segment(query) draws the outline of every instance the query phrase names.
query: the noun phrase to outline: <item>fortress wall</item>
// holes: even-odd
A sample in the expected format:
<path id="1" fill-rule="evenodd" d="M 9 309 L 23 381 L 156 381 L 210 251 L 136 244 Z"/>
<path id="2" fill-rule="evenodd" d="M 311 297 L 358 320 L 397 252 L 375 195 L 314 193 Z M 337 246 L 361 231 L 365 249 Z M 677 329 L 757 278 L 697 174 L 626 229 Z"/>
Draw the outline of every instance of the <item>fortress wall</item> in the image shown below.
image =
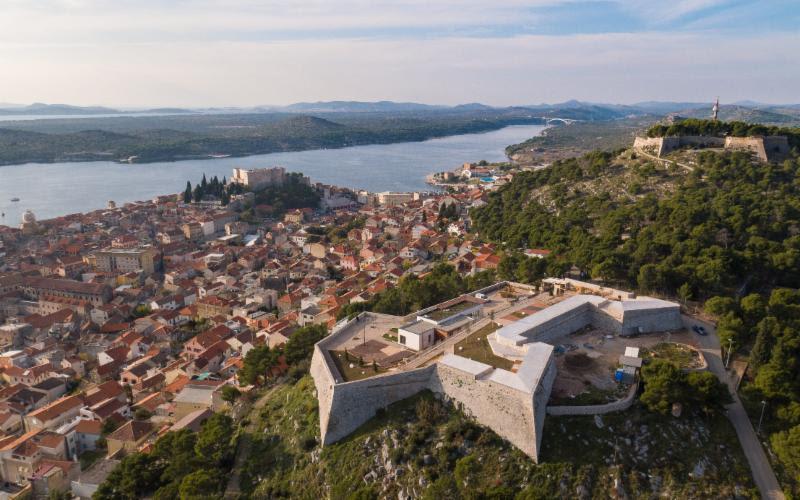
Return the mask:
<path id="1" fill-rule="evenodd" d="M 310 369 L 310 373 L 314 381 L 317 395 L 319 410 L 320 426 L 323 445 L 325 442 L 326 432 L 333 402 L 334 388 L 337 383 L 325 358 L 326 352 L 317 344 L 314 349 Z"/>
<path id="2" fill-rule="evenodd" d="M 362 380 L 332 385 L 330 393 L 324 395 L 319 390 L 319 384 L 312 369 L 312 374 L 317 385 L 320 402 L 320 420 L 322 441 L 323 445 L 330 444 L 344 438 L 373 417 L 378 409 L 385 408 L 391 404 L 412 396 L 425 389 L 429 389 L 431 377 L 435 370 L 435 365 L 420 369 L 377 376 Z M 331 404 L 323 406 L 323 398 L 329 398 Z M 323 410 L 328 414 L 323 417 Z"/>
<path id="3" fill-rule="evenodd" d="M 725 137 L 725 148 L 737 151 L 748 151 L 754 153 L 758 159 L 764 162 L 768 161 L 767 153 L 764 147 L 764 143 L 763 138 L 757 137 Z"/>
<path id="4" fill-rule="evenodd" d="M 436 374 L 431 380 L 431 390 L 440 393 L 461 404 L 464 411 L 474 417 L 479 423 L 488 427 L 537 461 L 537 443 L 542 439 L 536 435 L 536 429 L 532 395 L 505 385 L 487 380 L 475 380 L 473 375 L 438 363 Z"/>
<path id="5" fill-rule="evenodd" d="M 625 398 L 609 403 L 601 405 L 571 406 L 551 406 L 547 407 L 546 411 L 548 415 L 556 416 L 573 415 L 596 415 L 609 413 L 626 410 L 632 406 L 636 399 L 636 395 L 638 390 L 638 382 L 631 386 Z"/>
<path id="6" fill-rule="evenodd" d="M 653 155 L 660 156 L 661 154 L 663 139 L 659 137 L 652 138 L 650 137 L 635 137 L 633 148 Z"/>
<path id="7" fill-rule="evenodd" d="M 725 143 L 724 138 L 711 136 L 678 136 L 674 138 L 678 140 L 680 144 L 680 147 L 691 146 L 699 148 L 706 148 L 723 147 Z"/>
<path id="8" fill-rule="evenodd" d="M 613 332 L 617 334 L 621 334 L 623 330 L 622 325 L 619 319 L 612 316 L 608 312 L 598 308 L 594 308 L 591 312 L 591 324 L 596 328 L 604 330 L 609 332 Z"/>
<path id="9" fill-rule="evenodd" d="M 593 305 L 586 303 L 562 315 L 553 318 L 540 325 L 533 328 L 524 335 L 534 341 L 550 343 L 555 339 L 565 336 L 591 324 Z"/>
<path id="10" fill-rule="evenodd" d="M 676 304 L 675 307 L 657 309 L 635 310 L 629 310 L 625 312 L 622 328 L 622 334 L 643 333 L 656 332 L 670 330 L 675 330 L 683 328 L 680 312 L 680 307 Z"/>
<path id="11" fill-rule="evenodd" d="M 538 456 L 541 449 L 541 444 L 543 433 L 543 427 L 547 411 L 547 403 L 550 397 L 553 384 L 557 374 L 555 360 L 552 356 L 549 361 L 544 375 L 540 384 L 536 389 L 533 402 L 534 415 L 535 451 L 532 456 L 538 463 Z"/>
<path id="12" fill-rule="evenodd" d="M 788 139 L 786 136 L 765 136 L 763 139 L 764 148 L 768 157 L 773 160 L 776 157 L 782 157 L 790 153 L 790 149 Z"/>

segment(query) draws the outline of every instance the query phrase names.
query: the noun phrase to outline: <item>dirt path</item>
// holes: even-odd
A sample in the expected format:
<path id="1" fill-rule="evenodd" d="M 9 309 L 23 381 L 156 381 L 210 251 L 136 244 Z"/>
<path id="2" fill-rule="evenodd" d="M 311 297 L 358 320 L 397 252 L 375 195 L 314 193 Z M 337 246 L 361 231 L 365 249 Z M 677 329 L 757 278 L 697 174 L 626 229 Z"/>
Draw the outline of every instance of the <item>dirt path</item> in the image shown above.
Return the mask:
<path id="1" fill-rule="evenodd" d="M 249 457 L 252 445 L 251 437 L 257 430 L 257 418 L 258 412 L 266 403 L 272 395 L 281 385 L 277 385 L 270 389 L 253 404 L 249 408 L 246 414 L 250 417 L 247 425 L 241 434 L 238 442 L 235 460 L 225 492 L 223 496 L 223 500 L 235 500 L 239 498 L 241 494 L 240 482 L 241 476 L 241 472 L 247 458 Z"/>

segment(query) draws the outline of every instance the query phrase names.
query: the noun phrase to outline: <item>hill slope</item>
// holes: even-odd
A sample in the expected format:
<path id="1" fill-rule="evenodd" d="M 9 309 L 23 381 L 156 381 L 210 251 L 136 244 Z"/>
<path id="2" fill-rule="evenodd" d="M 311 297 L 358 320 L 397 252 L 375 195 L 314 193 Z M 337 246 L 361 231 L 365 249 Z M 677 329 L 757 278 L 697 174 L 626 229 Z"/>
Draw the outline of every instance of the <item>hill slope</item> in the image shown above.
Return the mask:
<path id="1" fill-rule="evenodd" d="M 454 498 L 606 498 L 614 494 L 614 481 L 619 480 L 619 488 L 635 498 L 653 493 L 673 497 L 717 498 L 732 495 L 735 490 L 746 496 L 751 486 L 743 456 L 737 449 L 719 450 L 716 445 L 734 437 L 723 416 L 711 422 L 692 417 L 683 421 L 667 420 L 639 410 L 605 418 L 607 425 L 600 430 L 592 417 L 547 418 L 542 463 L 537 465 L 491 431 L 476 424 L 460 412 L 425 393 L 393 405 L 342 442 L 319 449 L 313 442 L 318 436 L 318 420 L 312 380 L 308 376 L 295 385 L 278 388 L 260 414 L 254 445 L 242 472 L 242 488 L 248 498 L 418 498 L 431 499 Z M 614 439 L 633 443 L 638 435 L 647 441 L 650 451 L 640 448 L 641 455 L 627 452 L 617 465 L 613 461 Z M 710 464 L 700 477 L 690 478 L 697 463 Z M 669 448 L 674 439 L 686 444 L 680 452 Z M 643 438 L 641 428 L 660 429 Z"/>

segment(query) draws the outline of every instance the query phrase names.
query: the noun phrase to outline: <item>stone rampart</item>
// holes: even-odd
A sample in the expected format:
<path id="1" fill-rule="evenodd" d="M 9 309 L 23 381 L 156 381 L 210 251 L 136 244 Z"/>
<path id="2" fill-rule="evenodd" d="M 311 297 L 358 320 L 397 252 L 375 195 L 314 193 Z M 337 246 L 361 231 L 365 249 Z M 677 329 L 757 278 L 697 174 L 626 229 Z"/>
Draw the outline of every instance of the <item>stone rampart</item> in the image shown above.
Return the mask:
<path id="1" fill-rule="evenodd" d="M 530 332 L 525 335 L 532 341 L 547 342 L 551 342 L 559 338 L 564 337 L 589 325 L 592 324 L 593 310 L 594 309 L 590 303 L 586 302 L 577 307 L 534 327 Z"/>
<path id="2" fill-rule="evenodd" d="M 450 399 L 459 403 L 464 411 L 475 418 L 480 424 L 485 425 L 535 459 L 537 455 L 537 443 L 541 438 L 537 439 L 533 403 L 533 399 L 530 394 L 490 380 L 476 379 L 469 374 L 448 366 L 437 364 L 436 376 L 432 378 L 431 390 L 445 395 Z"/>
<path id="3" fill-rule="evenodd" d="M 622 399 L 609 403 L 601 405 L 569 406 L 548 406 L 546 410 L 547 414 L 553 416 L 578 415 L 594 415 L 603 414 L 626 410 L 631 407 L 635 400 L 638 389 L 638 383 L 631 386 L 627 395 Z"/>
<path id="4" fill-rule="evenodd" d="M 723 148 L 728 150 L 752 152 L 760 161 L 766 162 L 779 160 L 789 153 L 789 146 L 787 137 L 783 136 L 718 137 L 711 136 L 669 136 L 665 137 L 636 137 L 632 148 L 646 153 L 660 157 L 674 151 L 688 147 L 695 149 L 710 148 Z"/>
<path id="5" fill-rule="evenodd" d="M 430 387 L 435 365 L 419 369 L 376 376 L 362 380 L 343 383 L 321 388 L 315 377 L 320 407 L 321 436 L 323 445 L 335 442 L 347 436 L 376 415 L 377 411 L 399 401 L 410 397 Z M 328 391 L 329 395 L 323 396 L 322 391 Z M 323 408 L 323 397 L 328 404 Z M 323 420 L 323 409 L 326 414 Z"/>

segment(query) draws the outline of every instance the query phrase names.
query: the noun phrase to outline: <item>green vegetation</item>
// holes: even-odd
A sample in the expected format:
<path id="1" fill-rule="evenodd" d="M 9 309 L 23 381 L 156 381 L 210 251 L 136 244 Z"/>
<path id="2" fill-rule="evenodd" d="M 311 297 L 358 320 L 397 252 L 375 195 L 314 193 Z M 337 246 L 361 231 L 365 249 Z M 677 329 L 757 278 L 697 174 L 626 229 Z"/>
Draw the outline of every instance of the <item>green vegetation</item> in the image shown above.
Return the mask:
<path id="1" fill-rule="evenodd" d="M 630 154 L 592 153 L 579 158 L 556 162 L 550 169 L 516 175 L 513 181 L 491 195 L 487 205 L 472 212 L 475 229 L 483 239 L 505 244 L 506 252 L 497 275 L 532 282 L 548 275 L 561 275 L 575 265 L 582 274 L 617 286 L 689 300 L 707 300 L 705 310 L 718 318 L 718 333 L 724 348 L 732 341 L 735 350 L 749 357 L 749 366 L 740 395 L 754 422 L 759 421 L 762 400 L 766 401 L 763 431 L 774 449 L 776 470 L 788 492 L 800 494 L 797 463 L 800 414 L 800 293 L 796 288 L 800 278 L 800 161 L 797 149 L 800 129 L 778 129 L 744 124 L 687 120 L 671 128 L 653 128 L 650 135 L 693 134 L 785 134 L 794 146 L 791 158 L 779 164 L 757 164 L 745 153 L 703 151 L 696 155 L 692 173 L 659 166 Z M 728 398 L 711 374 L 685 373 L 669 362 L 654 361 L 643 369 L 645 388 L 640 401 L 657 413 L 669 412 L 673 402 L 683 402 L 684 412 L 702 409 L 711 414 Z M 553 253 L 532 269 L 516 249 L 549 248 Z M 631 190 L 632 180 L 640 186 L 634 194 Z"/>
<path id="2" fill-rule="evenodd" d="M 324 325 L 308 325 L 294 331 L 284 345 L 272 349 L 267 345 L 256 346 L 248 352 L 244 359 L 243 366 L 238 375 L 241 382 L 249 385 L 253 384 L 262 385 L 271 378 L 273 369 L 278 367 L 282 358 L 291 369 L 296 371 L 297 376 L 307 370 L 307 366 L 313 351 L 314 344 L 325 336 L 327 331 Z"/>
<path id="3" fill-rule="evenodd" d="M 800 146 L 800 130 L 793 128 L 780 127 L 734 121 L 716 121 L 705 119 L 686 119 L 672 124 L 656 124 L 649 128 L 646 134 L 650 137 L 657 137 L 691 135 L 722 137 L 728 135 L 738 137 L 774 135 L 784 135 L 788 137 L 792 146 Z"/>
<path id="4" fill-rule="evenodd" d="M 548 417 L 545 422 L 541 457 L 544 467 L 553 467 L 554 487 L 563 476 L 568 487 L 541 491 L 536 498 L 578 497 L 578 489 L 587 493 L 586 498 L 615 498 L 613 483 L 616 478 L 629 498 L 729 498 L 737 496 L 756 499 L 759 495 L 752 481 L 748 465 L 739 445 L 735 430 L 722 413 L 685 415 L 678 419 L 649 411 L 637 404 L 627 411 L 603 415 L 597 420 L 592 416 Z"/>
<path id="5" fill-rule="evenodd" d="M 642 357 L 646 359 L 648 356 L 669 361 L 675 364 L 681 369 L 698 368 L 701 364 L 699 354 L 697 351 L 684 344 L 669 342 L 662 342 L 651 347 L 642 349 Z"/>
<path id="6" fill-rule="evenodd" d="M 610 151 L 619 150 L 630 146 L 638 132 L 653 122 L 652 117 L 637 117 L 606 121 L 587 121 L 549 127 L 540 135 L 518 144 L 511 145 L 506 148 L 506 153 L 509 157 L 522 164 L 548 163 L 557 160 L 579 156 L 595 150 Z"/>
<path id="7" fill-rule="evenodd" d="M 640 399 L 641 403 L 650 410 L 665 415 L 669 414 L 674 403 L 678 403 L 682 405 L 685 411 L 693 412 L 700 409 L 707 414 L 721 412 L 725 405 L 731 403 L 732 399 L 726 386 L 717 379 L 715 375 L 708 371 L 684 372 L 673 362 L 661 359 L 654 359 L 644 365 L 641 372 L 645 387 Z"/>
<path id="8" fill-rule="evenodd" d="M 697 298 L 707 298 L 716 294 L 730 295 L 748 281 L 768 285 L 795 286 L 800 280 L 800 237 L 796 233 L 800 225 L 800 184 L 795 181 L 800 175 L 800 160 L 795 158 L 778 165 L 754 164 L 746 153 L 699 153 L 694 173 L 668 178 L 674 186 L 664 193 L 652 192 L 633 197 L 628 195 L 612 196 L 604 190 L 591 190 L 593 184 L 611 182 L 626 171 L 638 169 L 642 177 L 669 175 L 640 162 L 630 162 L 627 168 L 617 163 L 624 161 L 608 153 L 592 153 L 581 158 L 557 162 L 551 168 L 518 174 L 512 182 L 491 195 L 487 205 L 471 212 L 475 229 L 483 238 L 505 243 L 509 249 L 536 247 L 551 249 L 554 256 L 544 260 L 544 272 L 549 275 L 560 275 L 574 265 L 587 275 L 618 285 L 651 293 L 676 294 L 682 286 L 684 293 Z M 541 268 L 538 273 L 515 273 L 520 279 L 541 274 Z"/>
<path id="9" fill-rule="evenodd" d="M 495 323 L 490 323 L 472 333 L 465 339 L 458 342 L 454 348 L 454 353 L 460 356 L 464 357 L 502 369 L 509 370 L 513 367 L 513 362 L 505 358 L 495 355 L 490 346 L 487 337 L 500 327 Z"/>
<path id="10" fill-rule="evenodd" d="M 149 453 L 134 453 L 125 457 L 100 486 L 94 496 L 94 500 L 133 500 L 150 496 L 157 500 L 178 498 L 182 500 L 220 498 L 232 464 L 232 453 L 235 448 L 235 428 L 230 417 L 215 413 L 204 424 L 199 433 L 186 430 L 168 433 L 158 439 Z"/>
<path id="11" fill-rule="evenodd" d="M 363 311 L 370 311 L 401 316 L 454 298 L 464 293 L 486 287 L 494 283 L 495 279 L 494 273 L 490 271 L 483 271 L 467 277 L 462 277 L 452 265 L 441 263 L 435 266 L 431 272 L 420 278 L 415 275 L 408 275 L 401 278 L 398 286 L 377 294 L 369 301 L 344 305 L 338 313 L 337 318 L 350 317 Z"/>
<path id="12" fill-rule="evenodd" d="M 230 202 L 230 195 L 241 193 L 243 190 L 241 185 L 235 184 L 228 184 L 225 176 L 221 182 L 216 175 L 208 182 L 204 173 L 202 179 L 193 190 L 191 184 L 188 180 L 183 196 L 184 203 L 199 202 L 208 197 L 220 199 L 222 206 L 227 206 Z"/>
<path id="13" fill-rule="evenodd" d="M 258 422 L 253 447 L 242 472 L 243 496 L 255 498 L 326 498 L 359 499 L 396 498 L 401 490 L 423 499 L 484 499 L 603 498 L 610 496 L 616 477 L 630 498 L 657 496 L 672 498 L 722 498 L 734 495 L 757 498 L 732 428 L 723 416 L 668 418 L 636 408 L 630 412 L 602 416 L 606 426 L 598 429 L 592 417 L 549 417 L 545 423 L 544 448 L 540 465 L 493 433 L 427 392 L 392 405 L 341 442 L 319 448 L 318 411 L 312 380 L 307 376 L 294 385 L 280 386 L 253 420 Z M 619 447 L 615 464 L 614 444 Z"/>
<path id="14" fill-rule="evenodd" d="M 442 320 L 474 307 L 476 305 L 473 303 L 468 301 L 464 301 L 456 304 L 452 306 L 441 309 L 437 309 L 425 315 L 426 316 L 436 321 Z"/>
<path id="15" fill-rule="evenodd" d="M 288 173 L 286 182 L 281 186 L 270 186 L 255 193 L 255 205 L 267 205 L 273 208 L 271 212 L 274 215 L 281 215 L 287 210 L 303 208 L 315 208 L 319 205 L 320 194 L 312 187 L 303 181 L 303 175 L 300 173 Z"/>
<path id="16" fill-rule="evenodd" d="M 629 386 L 622 384 L 618 384 L 614 389 L 602 389 L 589 384 L 584 391 L 572 397 L 557 398 L 552 396 L 548 404 L 555 406 L 577 406 L 602 405 L 622 399 L 627 395 Z"/>
<path id="17" fill-rule="evenodd" d="M 227 114 L 188 114 L 173 116 L 63 119 L 4 122 L 0 132 L 0 165 L 33 162 L 114 160 L 136 156 L 135 162 L 144 162 L 204 158 L 217 154 L 240 156 L 268 153 L 424 140 L 436 137 L 494 130 L 513 124 L 541 122 L 524 110 L 510 108 L 506 110 L 448 110 L 413 113 L 347 113 L 325 114 L 328 119 L 314 116 L 279 113 Z"/>
<path id="18" fill-rule="evenodd" d="M 749 349 L 749 360 L 748 371 L 741 390 L 741 398 L 755 424 L 760 419 L 762 408 L 761 400 L 766 402 L 762 430 L 777 456 L 777 471 L 789 491 L 800 495 L 800 462 L 796 459 L 800 453 L 800 440 L 796 439 L 800 431 L 800 347 L 800 292 L 796 289 L 776 288 L 768 296 L 755 293 L 745 296 L 739 301 L 717 298 L 708 301 L 706 309 L 719 315 L 717 332 L 724 347 L 732 342 L 735 350 L 743 351 Z"/>

